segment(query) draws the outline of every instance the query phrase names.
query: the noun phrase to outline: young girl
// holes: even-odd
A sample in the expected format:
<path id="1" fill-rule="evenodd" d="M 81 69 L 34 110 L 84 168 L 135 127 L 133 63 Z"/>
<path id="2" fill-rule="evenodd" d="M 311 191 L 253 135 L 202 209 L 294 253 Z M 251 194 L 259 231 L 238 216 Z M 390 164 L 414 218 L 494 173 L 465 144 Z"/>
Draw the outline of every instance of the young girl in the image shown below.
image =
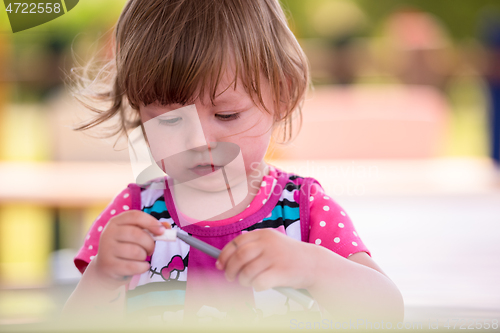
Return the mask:
<path id="1" fill-rule="evenodd" d="M 116 197 L 94 222 L 75 260 L 76 266 L 84 275 L 65 307 L 65 315 L 125 314 L 127 318 L 153 317 L 167 322 L 174 317 L 197 318 L 210 314 L 217 318 L 263 316 L 292 310 L 294 303 L 270 288 L 285 287 L 301 289 L 312 297 L 323 311 L 337 320 L 401 321 L 403 314 L 403 303 L 399 290 L 373 260 L 354 228 L 347 214 L 322 188 L 316 180 L 285 172 L 267 164 L 264 160 L 273 132 L 282 125 L 285 140 L 291 137 L 292 116 L 299 114 L 308 84 L 308 65 L 302 50 L 288 27 L 278 0 L 230 0 L 210 1 L 188 0 L 128 0 L 116 26 L 116 56 L 111 65 L 111 91 L 89 96 L 111 102 L 111 108 L 99 112 L 96 118 L 78 129 L 84 130 L 118 116 L 123 134 L 141 125 L 150 148 L 171 146 L 175 140 L 161 140 L 148 132 L 146 125 L 158 121 L 158 128 L 175 133 L 188 121 L 177 113 L 187 108 L 197 115 L 205 144 L 186 143 L 196 135 L 186 135 L 182 152 L 194 163 L 185 170 L 201 177 L 214 174 L 228 164 L 209 160 L 230 143 L 240 149 L 245 177 L 233 179 L 232 189 L 245 188 L 244 195 L 228 208 L 208 218 L 189 224 L 179 223 L 180 215 L 169 181 L 166 187 L 156 186 L 158 180 L 142 186 L 131 184 Z M 153 237 L 163 234 L 165 226 L 192 235 L 223 250 L 217 261 L 179 240 L 172 242 L 155 241 Z M 201 190 L 212 196 L 231 189 L 209 186 Z M 189 214 L 190 207 L 184 207 L 182 213 Z M 155 158 L 159 165 L 167 159 Z"/>

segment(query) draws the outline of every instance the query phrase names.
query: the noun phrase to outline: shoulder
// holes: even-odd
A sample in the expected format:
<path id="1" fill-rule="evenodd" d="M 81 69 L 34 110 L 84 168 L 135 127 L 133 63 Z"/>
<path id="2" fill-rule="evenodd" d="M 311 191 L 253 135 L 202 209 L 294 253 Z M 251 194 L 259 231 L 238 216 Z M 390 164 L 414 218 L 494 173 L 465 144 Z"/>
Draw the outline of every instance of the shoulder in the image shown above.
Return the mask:
<path id="1" fill-rule="evenodd" d="M 346 258 L 355 253 L 361 252 L 365 252 L 370 256 L 370 252 L 361 240 L 349 216 L 344 208 L 326 192 L 319 182 L 315 179 L 310 177 L 305 177 L 292 173 L 287 173 L 279 169 L 274 167 L 276 174 L 286 174 L 288 178 L 285 189 L 293 192 L 294 201 L 300 204 L 307 212 L 300 220 L 310 232 L 306 231 L 308 242 L 325 247 Z M 287 190 L 282 192 L 286 194 Z"/>
<path id="2" fill-rule="evenodd" d="M 269 175 L 277 179 L 281 177 L 287 178 L 285 188 L 289 190 L 294 190 L 292 189 L 300 190 L 302 186 L 307 182 L 312 186 L 312 184 L 316 184 L 317 186 L 321 187 L 319 183 L 316 179 L 309 177 L 305 177 L 292 172 L 287 172 L 278 168 L 274 166 L 270 165 L 269 168 Z"/>
<path id="3" fill-rule="evenodd" d="M 311 189 L 311 193 L 309 198 L 310 204 L 310 226 L 309 242 L 323 246 L 346 258 L 355 253 L 361 252 L 365 252 L 370 256 L 370 252 L 364 244 L 358 234 L 350 217 L 344 208 L 327 194 L 323 190 L 319 184 L 314 184 Z"/>
<path id="4" fill-rule="evenodd" d="M 281 193 L 280 201 L 287 198 L 289 201 L 293 201 L 304 206 L 302 209 L 310 208 L 310 197 L 312 194 L 317 195 L 324 195 L 323 189 L 316 179 L 309 177 L 305 177 L 294 173 L 286 172 L 274 166 L 269 166 L 269 176 L 273 177 L 275 181 L 280 180 L 280 186 L 274 186 L 272 191 L 275 193 Z"/>

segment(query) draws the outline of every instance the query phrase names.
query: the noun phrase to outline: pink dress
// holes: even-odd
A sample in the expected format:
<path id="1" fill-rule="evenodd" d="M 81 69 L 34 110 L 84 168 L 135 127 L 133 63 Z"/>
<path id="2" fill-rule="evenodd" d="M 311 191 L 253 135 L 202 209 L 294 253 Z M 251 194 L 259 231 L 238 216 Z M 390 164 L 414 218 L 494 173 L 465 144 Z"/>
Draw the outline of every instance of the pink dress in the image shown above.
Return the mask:
<path id="1" fill-rule="evenodd" d="M 258 193 L 248 207 L 238 215 L 219 221 L 203 221 L 203 225 L 183 227 L 182 230 L 215 246 L 221 248 L 239 234 L 262 228 L 273 228 L 295 239 L 322 246 L 346 258 L 355 253 L 362 251 L 371 254 L 361 240 L 348 215 L 323 189 L 316 180 L 285 173 L 271 166 L 269 175 L 264 176 Z M 153 256 L 146 259 L 151 263 L 151 269 L 143 274 L 134 277 L 129 286 L 130 300 L 129 311 L 141 310 L 143 305 L 138 300 L 134 306 L 134 299 L 141 300 L 145 297 L 142 291 L 147 285 L 162 282 L 176 282 L 176 294 L 171 293 L 161 298 L 163 303 L 150 305 L 157 308 L 161 305 L 171 310 L 179 309 L 186 299 L 187 305 L 190 294 L 198 293 L 201 287 L 195 292 L 196 284 L 204 283 L 203 278 L 197 279 L 201 275 L 194 272 L 221 274 L 213 268 L 215 260 L 177 240 L 174 245 L 157 242 Z M 131 185 L 118 195 L 97 218 L 89 230 L 83 245 L 75 258 L 75 265 L 83 273 L 86 267 L 98 252 L 99 238 L 109 219 L 131 209 L 140 209 L 161 221 L 167 221 L 175 228 L 180 228 L 176 223 L 176 215 L 169 190 L 140 189 L 136 186 Z M 245 288 L 232 285 L 235 294 Z M 166 301 L 163 299 L 176 299 L 180 297 L 182 301 Z M 248 302 L 255 306 L 252 300 Z"/>

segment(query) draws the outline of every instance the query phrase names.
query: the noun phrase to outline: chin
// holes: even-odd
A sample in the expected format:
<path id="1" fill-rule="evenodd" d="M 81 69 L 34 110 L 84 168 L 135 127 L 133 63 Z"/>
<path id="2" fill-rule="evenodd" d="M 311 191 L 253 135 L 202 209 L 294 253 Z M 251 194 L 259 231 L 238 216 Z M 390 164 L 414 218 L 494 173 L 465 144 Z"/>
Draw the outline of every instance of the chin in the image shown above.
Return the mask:
<path id="1" fill-rule="evenodd" d="M 231 190 L 241 190 L 242 187 L 247 187 L 247 180 L 246 175 L 240 175 L 234 176 L 229 178 L 227 184 L 225 179 L 222 175 L 221 171 L 217 171 L 208 175 L 190 180 L 182 184 L 188 187 L 205 192 L 216 193 L 224 191 L 227 192 L 228 190 L 228 185 Z"/>
<path id="2" fill-rule="evenodd" d="M 227 191 L 227 187 L 225 184 L 221 184 L 220 180 L 217 179 L 213 180 L 201 179 L 196 179 L 196 180 L 185 182 L 184 185 L 194 189 L 206 192 L 210 192 L 215 193 L 223 191 Z"/>

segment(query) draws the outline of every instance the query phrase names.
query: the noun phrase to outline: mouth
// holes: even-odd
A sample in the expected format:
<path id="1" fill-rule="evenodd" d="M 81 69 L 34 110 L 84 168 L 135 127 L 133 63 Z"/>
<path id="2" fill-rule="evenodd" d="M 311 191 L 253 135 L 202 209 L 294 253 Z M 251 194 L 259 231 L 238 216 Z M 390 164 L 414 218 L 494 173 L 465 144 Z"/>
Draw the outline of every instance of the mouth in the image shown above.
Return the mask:
<path id="1" fill-rule="evenodd" d="M 211 164 L 201 164 L 194 167 L 188 169 L 190 170 L 196 174 L 200 176 L 202 176 L 207 175 L 220 169 L 222 167 L 220 166 L 219 166 Z"/>

